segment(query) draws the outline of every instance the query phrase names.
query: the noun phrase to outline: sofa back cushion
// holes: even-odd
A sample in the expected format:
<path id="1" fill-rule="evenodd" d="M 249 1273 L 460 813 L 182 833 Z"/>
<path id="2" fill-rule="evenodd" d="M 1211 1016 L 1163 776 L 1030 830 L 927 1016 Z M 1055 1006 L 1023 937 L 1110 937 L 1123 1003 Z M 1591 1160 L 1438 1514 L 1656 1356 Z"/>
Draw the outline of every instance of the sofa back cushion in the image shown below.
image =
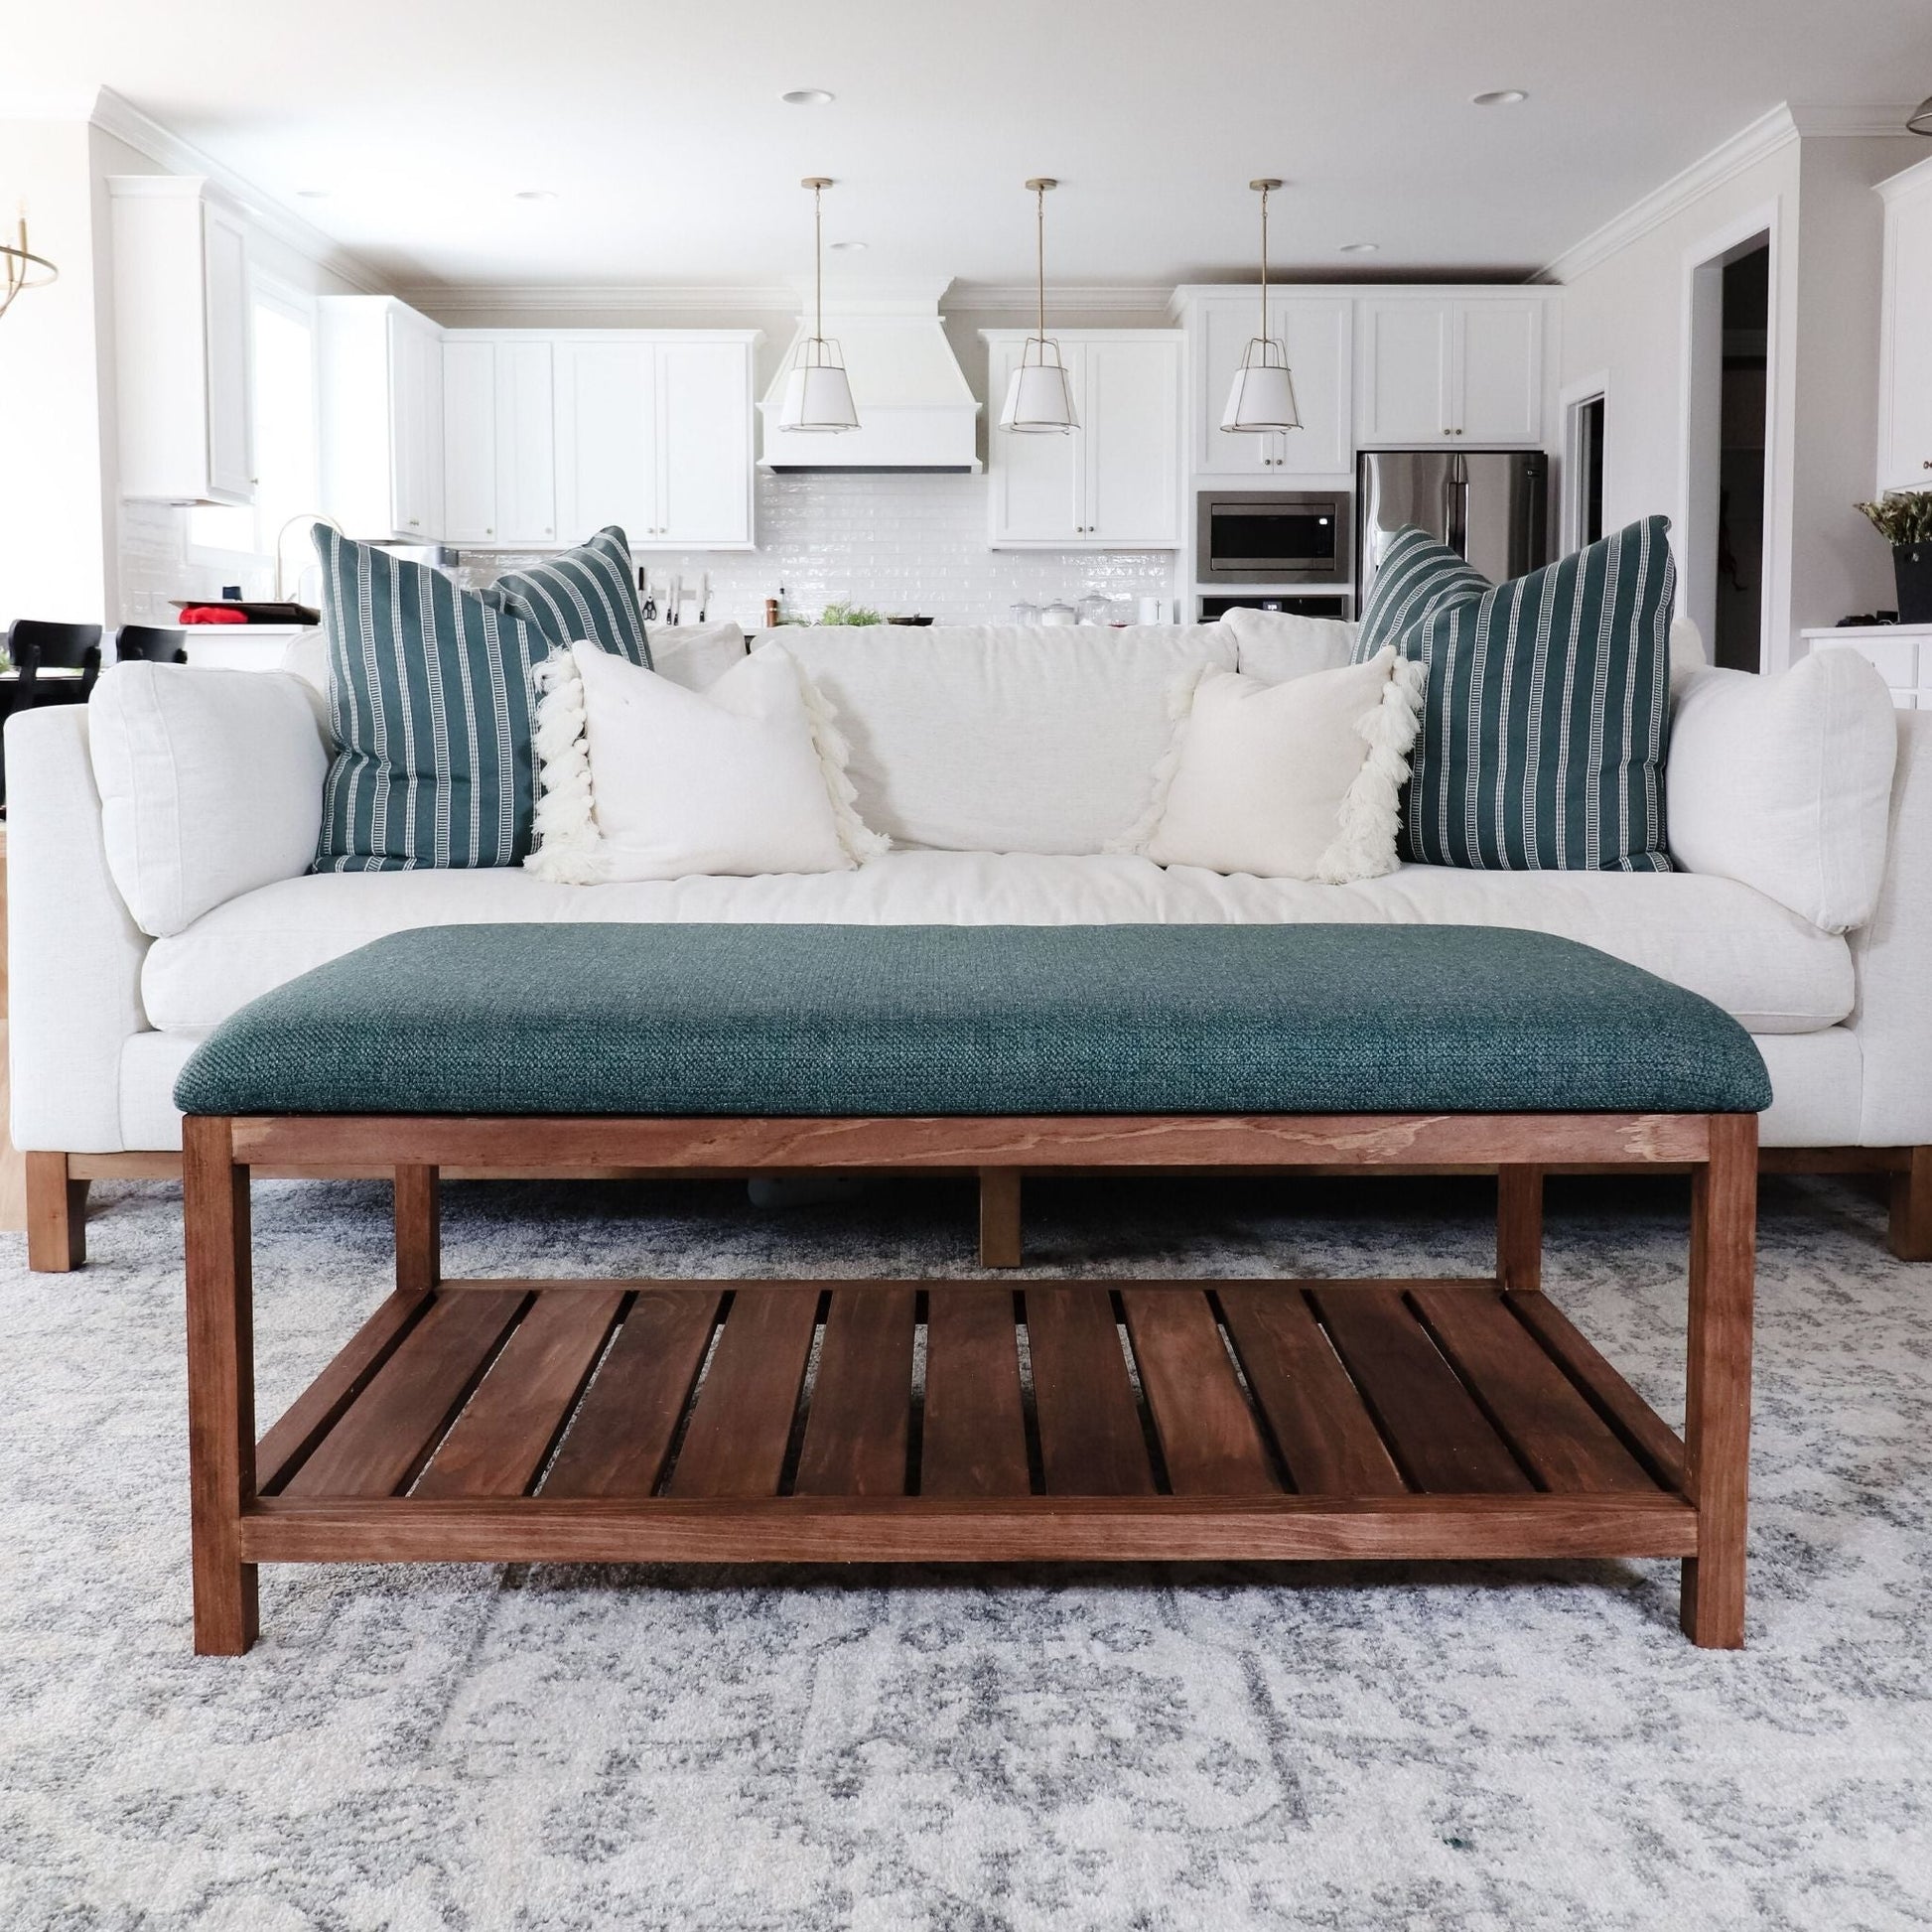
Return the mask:
<path id="1" fill-rule="evenodd" d="M 155 937 L 179 933 L 206 912 L 244 893 L 306 872 L 315 854 L 329 755 L 317 695 L 301 678 L 284 672 L 205 669 L 167 663 L 127 662 L 103 672 L 89 702 L 89 738 L 108 869 L 138 927 Z"/>
<path id="2" fill-rule="evenodd" d="M 1721 668 L 1696 668 L 1678 682 L 1667 786 L 1671 851 L 1679 864 L 1692 872 L 1723 875 L 1753 887 L 1826 932 L 1842 932 L 1864 924 L 1874 910 L 1883 873 L 1898 733 L 1891 697 L 1875 667 L 1852 649 L 1829 647 L 1813 652 L 1784 674 L 1764 676 Z"/>
<path id="3" fill-rule="evenodd" d="M 1238 673 L 1273 685 L 1350 664 L 1360 629 L 1354 622 L 1282 612 L 1236 608 L 1225 613 L 1218 621 L 1235 637 Z"/>
<path id="4" fill-rule="evenodd" d="M 864 823 L 898 844 L 956 850 L 1072 854 L 1098 853 L 1145 817 L 1156 771 L 1173 736 L 1175 693 L 1204 665 L 1234 669 L 1233 636 L 1218 624 L 1168 626 L 798 627 L 783 632 L 786 647 L 833 706 L 850 750 L 848 768 Z"/>

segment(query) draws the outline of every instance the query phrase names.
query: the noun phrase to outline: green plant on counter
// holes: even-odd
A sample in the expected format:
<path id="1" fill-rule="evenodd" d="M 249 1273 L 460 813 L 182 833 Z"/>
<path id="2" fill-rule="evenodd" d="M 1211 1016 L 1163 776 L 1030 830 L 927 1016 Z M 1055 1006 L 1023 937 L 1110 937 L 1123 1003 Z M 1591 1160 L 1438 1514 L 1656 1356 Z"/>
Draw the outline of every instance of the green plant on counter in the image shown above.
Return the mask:
<path id="1" fill-rule="evenodd" d="M 825 607 L 818 621 L 821 625 L 876 625 L 885 622 L 883 616 L 877 611 L 838 599 Z"/>
<path id="2" fill-rule="evenodd" d="M 1861 502 L 1854 505 L 1866 517 L 1884 539 L 1895 547 L 1909 547 L 1932 542 L 1932 490 L 1890 491 L 1878 502 Z"/>

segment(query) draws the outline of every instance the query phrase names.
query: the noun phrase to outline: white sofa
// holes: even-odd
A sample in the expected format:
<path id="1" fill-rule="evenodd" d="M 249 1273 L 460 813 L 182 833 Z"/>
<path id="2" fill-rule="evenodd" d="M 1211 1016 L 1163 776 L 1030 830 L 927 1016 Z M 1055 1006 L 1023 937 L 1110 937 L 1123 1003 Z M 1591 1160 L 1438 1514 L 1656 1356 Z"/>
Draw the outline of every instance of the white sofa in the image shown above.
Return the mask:
<path id="1" fill-rule="evenodd" d="M 1782 682 L 1704 670 L 1680 678 L 1668 784 L 1673 846 L 1685 869 L 1667 874 L 1494 873 L 1416 867 L 1345 888 L 1168 869 L 1103 849 L 1143 813 L 1178 678 L 1203 659 L 1272 678 L 1318 667 L 1346 644 L 1335 625 L 1255 635 L 1203 624 L 1130 630 L 790 630 L 785 638 L 840 711 L 863 815 L 896 849 L 855 872 L 586 887 L 547 885 L 518 870 L 310 875 L 326 750 L 320 639 L 301 642 L 280 674 L 128 665 L 103 676 L 91 707 L 39 710 L 8 725 L 12 1125 L 44 1227 L 53 1229 L 88 1174 L 162 1172 L 181 1139 L 171 1084 L 198 1039 L 251 996 L 381 934 L 425 923 L 520 920 L 716 920 L 904 922 L 1388 921 L 1528 926 L 1588 942 L 1708 996 L 1755 1035 L 1776 1089 L 1761 1138 L 1787 1165 L 1869 1166 L 1899 1172 L 1894 1242 L 1924 1244 L 1932 1105 L 1932 714 L 1893 713 L 1875 674 L 1850 653 L 1825 652 Z M 717 673 L 736 638 L 657 635 L 662 669 L 695 686 Z M 78 1239 L 47 1233 L 35 1265 L 67 1266 Z"/>

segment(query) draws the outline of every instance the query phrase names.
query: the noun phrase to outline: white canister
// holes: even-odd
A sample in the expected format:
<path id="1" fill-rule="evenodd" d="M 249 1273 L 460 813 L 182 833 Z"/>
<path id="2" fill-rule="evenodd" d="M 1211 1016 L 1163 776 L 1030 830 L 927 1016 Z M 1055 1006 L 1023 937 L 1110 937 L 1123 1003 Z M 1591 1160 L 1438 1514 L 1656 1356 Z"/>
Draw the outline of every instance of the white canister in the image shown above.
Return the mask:
<path id="1" fill-rule="evenodd" d="M 1137 602 L 1137 622 L 1146 625 L 1159 625 L 1167 622 L 1167 602 L 1163 598 L 1142 595 Z"/>
<path id="2" fill-rule="evenodd" d="M 1063 602 L 1054 602 L 1043 607 L 1040 614 L 1040 623 L 1050 626 L 1069 626 L 1078 623 L 1078 615 L 1074 607 Z"/>

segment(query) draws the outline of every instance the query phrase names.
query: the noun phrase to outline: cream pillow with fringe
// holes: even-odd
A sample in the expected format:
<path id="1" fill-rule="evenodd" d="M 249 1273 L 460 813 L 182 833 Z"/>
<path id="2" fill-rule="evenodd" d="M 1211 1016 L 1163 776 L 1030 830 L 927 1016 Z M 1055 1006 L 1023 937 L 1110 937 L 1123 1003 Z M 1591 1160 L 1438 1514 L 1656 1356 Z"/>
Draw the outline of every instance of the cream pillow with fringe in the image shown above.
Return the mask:
<path id="1" fill-rule="evenodd" d="M 1341 884 L 1394 872 L 1401 799 L 1416 732 L 1425 667 L 1403 658 L 1390 645 L 1368 661 L 1275 682 L 1208 668 L 1180 698 L 1175 740 L 1156 776 L 1156 794 L 1148 819 L 1122 844 L 1162 865 Z"/>
<path id="2" fill-rule="evenodd" d="M 536 848 L 524 866 L 548 882 L 575 884 L 670 879 L 701 874 L 742 876 L 847 870 L 887 849 L 888 841 L 868 829 L 858 817 L 835 714 L 787 651 L 773 642 L 743 658 L 698 693 L 587 642 L 554 651 L 538 669 Z"/>

